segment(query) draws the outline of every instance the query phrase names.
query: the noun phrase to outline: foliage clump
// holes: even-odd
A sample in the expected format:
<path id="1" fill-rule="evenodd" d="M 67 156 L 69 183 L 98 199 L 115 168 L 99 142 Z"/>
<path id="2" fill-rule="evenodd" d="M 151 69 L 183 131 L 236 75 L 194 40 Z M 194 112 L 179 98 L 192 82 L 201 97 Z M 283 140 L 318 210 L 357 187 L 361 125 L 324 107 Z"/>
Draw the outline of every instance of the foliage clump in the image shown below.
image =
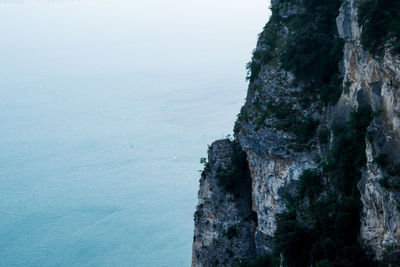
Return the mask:
<path id="1" fill-rule="evenodd" d="M 380 184 L 385 188 L 388 190 L 393 191 L 400 191 L 400 163 L 393 163 L 395 162 L 389 160 L 389 158 L 387 154 L 380 154 L 375 158 L 374 162 L 378 164 L 382 169 L 385 173 L 383 178 L 380 180 Z"/>
<path id="2" fill-rule="evenodd" d="M 252 60 L 248 63 L 246 67 L 248 72 L 246 79 L 253 83 L 258 76 L 261 70 L 261 65 L 270 63 L 276 56 L 275 49 L 277 48 L 279 39 L 278 33 L 279 29 L 275 19 L 271 18 L 264 28 L 263 32 L 260 37 L 261 46 L 262 48 L 257 50 L 257 49 L 253 51 L 253 55 Z"/>
<path id="3" fill-rule="evenodd" d="M 386 45 L 392 48 L 393 53 L 400 53 L 400 0 L 361 0 L 359 6 L 359 14 L 358 21 L 362 28 L 361 40 L 364 47 L 370 52 L 375 55 L 381 56 L 383 53 Z"/>
<path id="4" fill-rule="evenodd" d="M 326 128 L 323 128 L 319 129 L 319 130 L 317 134 L 318 139 L 321 144 L 328 144 L 330 136 L 330 131 Z"/>
<path id="5" fill-rule="evenodd" d="M 307 143 L 314 135 L 317 128 L 319 124 L 319 120 L 315 119 L 310 116 L 304 116 L 293 107 L 293 104 L 283 101 L 269 101 L 266 106 L 267 106 L 266 110 L 260 115 L 257 121 L 257 125 L 260 129 L 263 126 L 264 122 L 267 118 L 276 118 L 277 120 L 271 126 L 277 129 L 285 131 L 294 134 L 296 143 Z"/>
<path id="6" fill-rule="evenodd" d="M 247 72 L 248 71 L 246 79 L 251 82 L 254 82 L 255 80 L 258 76 L 262 66 L 260 62 L 253 60 L 246 65 Z"/>
<path id="7" fill-rule="evenodd" d="M 208 173 L 211 169 L 210 164 L 207 160 L 207 159 L 203 157 L 203 158 L 200 159 L 200 164 L 202 164 L 204 168 L 203 169 L 201 172 L 201 177 L 204 178 L 206 177 L 207 171 Z"/>
<path id="8" fill-rule="evenodd" d="M 223 234 L 230 240 L 238 236 L 239 233 L 238 232 L 235 226 L 230 226 Z"/>

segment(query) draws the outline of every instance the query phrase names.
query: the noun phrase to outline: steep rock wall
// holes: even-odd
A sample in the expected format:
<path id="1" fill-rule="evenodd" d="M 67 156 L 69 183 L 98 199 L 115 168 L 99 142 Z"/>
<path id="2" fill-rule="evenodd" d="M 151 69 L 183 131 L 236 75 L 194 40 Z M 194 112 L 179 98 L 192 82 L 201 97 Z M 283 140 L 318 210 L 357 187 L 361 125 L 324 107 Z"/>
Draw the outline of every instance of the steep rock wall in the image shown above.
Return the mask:
<path id="1" fill-rule="evenodd" d="M 381 258 L 385 249 L 400 246 L 400 196 L 398 190 L 387 190 L 380 182 L 388 174 L 375 160 L 381 155 L 387 156 L 389 161 L 399 162 L 400 150 L 400 116 L 399 96 L 400 74 L 400 57 L 391 54 L 388 48 L 383 58 L 375 58 L 362 48 L 361 41 L 361 29 L 357 22 L 358 16 L 357 12 L 358 0 L 348 0 L 342 6 L 340 15 L 337 20 L 339 33 L 345 41 L 344 58 L 345 77 L 344 84 L 345 89 L 336 108 L 337 114 L 344 114 L 351 108 L 366 104 L 372 107 L 376 115 L 369 128 L 370 135 L 367 141 L 367 165 L 363 178 L 359 184 L 363 206 L 363 215 L 361 219 L 361 238 L 372 257 Z"/>
<path id="2" fill-rule="evenodd" d="M 277 22 L 272 19 L 261 34 L 255 52 L 260 58 L 252 67 L 257 70 L 256 75 L 250 76 L 250 83 L 247 97 L 235 127 L 235 136 L 246 153 L 251 177 L 249 188 L 242 192 L 241 202 L 225 191 L 218 183 L 217 169 L 219 165 L 228 166 L 230 150 L 230 141 L 219 141 L 211 146 L 209 157 L 210 168 L 200 180 L 199 205 L 195 217 L 195 238 L 193 248 L 193 266 L 237 266 L 242 259 L 253 260 L 272 251 L 274 246 L 273 238 L 277 225 L 275 216 L 286 209 L 283 194 L 290 193 L 296 189 L 296 182 L 304 170 L 317 167 L 320 159 L 324 157 L 332 144 L 332 133 L 325 142 L 321 141 L 317 133 L 332 129 L 335 123 L 349 120 L 350 111 L 355 108 L 366 105 L 371 107 L 375 115 L 368 129 L 366 150 L 367 162 L 358 188 L 361 194 L 362 210 L 360 234 L 360 240 L 371 258 L 380 259 L 387 253 L 394 257 L 400 244 L 400 187 L 397 183 L 400 175 L 400 110 L 399 102 L 400 68 L 400 57 L 392 55 L 388 49 L 382 58 L 374 57 L 362 48 L 360 38 L 362 30 L 358 24 L 357 12 L 359 0 L 344 0 L 337 21 L 337 27 L 340 37 L 344 40 L 343 59 L 340 65 L 340 74 L 343 81 L 343 91 L 337 104 L 325 106 L 317 97 L 305 106 L 300 99 L 305 85 L 295 79 L 294 75 L 283 68 L 279 56 L 282 53 L 290 33 L 290 18 L 304 12 L 303 1 L 272 0 L 272 13 L 285 20 Z M 302 136 L 290 129 L 291 117 L 300 118 L 300 123 L 311 120 L 319 121 L 318 127 L 306 136 Z M 228 228 L 238 224 L 240 234 L 231 239 L 226 236 Z M 233 253 L 226 258 L 228 250 Z M 272 43 L 270 35 L 275 36 Z"/>
<path id="3" fill-rule="evenodd" d="M 207 166 L 204 171 L 200 180 L 200 187 L 198 195 L 199 201 L 195 215 L 195 226 L 193 247 L 192 266 L 200 267 L 217 266 L 236 266 L 244 259 L 254 260 L 256 257 L 255 245 L 253 236 L 256 226 L 251 208 L 251 197 L 250 178 L 242 184 L 241 191 L 236 195 L 226 192 L 219 182 L 219 173 L 231 167 L 232 163 L 232 156 L 234 143 L 229 140 L 220 140 L 215 142 L 210 146 Z"/>

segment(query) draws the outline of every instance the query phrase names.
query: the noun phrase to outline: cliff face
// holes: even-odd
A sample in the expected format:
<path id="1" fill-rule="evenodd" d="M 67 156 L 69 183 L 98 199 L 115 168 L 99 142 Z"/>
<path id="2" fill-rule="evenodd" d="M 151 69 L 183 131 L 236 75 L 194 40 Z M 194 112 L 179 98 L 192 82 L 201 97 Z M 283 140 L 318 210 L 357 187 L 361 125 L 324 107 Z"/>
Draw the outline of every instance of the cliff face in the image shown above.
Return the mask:
<path id="1" fill-rule="evenodd" d="M 333 35 L 337 34 L 343 42 L 332 36 L 330 52 L 337 50 L 331 61 L 335 63 L 334 58 L 339 55 L 340 60 L 335 64 L 311 58 L 312 51 L 306 51 L 310 58 L 304 57 L 313 64 L 323 64 L 325 72 L 332 71 L 327 78 L 308 73 L 290 66 L 292 59 L 286 50 L 298 51 L 290 45 L 300 27 L 307 27 L 307 12 L 325 12 L 322 5 L 316 9 L 306 5 L 307 1 L 272 0 L 273 15 L 261 34 L 250 66 L 250 83 L 246 102 L 239 115 L 235 130 L 235 138 L 246 154 L 250 176 L 248 184 L 244 183 L 239 198 L 220 186 L 218 170 L 219 165 L 229 168 L 229 156 L 232 152 L 232 141 L 218 141 L 212 145 L 209 155 L 209 165 L 200 181 L 199 203 L 195 218 L 195 235 L 192 266 L 235 266 L 244 261 L 252 262 L 262 256 L 276 253 L 276 234 L 284 227 L 278 224 L 278 216 L 288 210 L 287 195 L 295 196 L 305 178 L 301 178 L 305 170 L 311 169 L 321 172 L 322 191 L 318 191 L 318 201 L 309 195 L 296 203 L 300 205 L 294 213 L 297 221 L 310 233 L 321 223 L 303 207 L 317 205 L 322 199 L 336 191 L 338 171 L 332 168 L 334 157 L 340 158 L 338 126 L 347 122 L 356 127 L 354 110 L 368 107 L 373 113 L 361 135 L 363 156 L 351 170 L 355 169 L 353 176 L 360 174 L 356 181 L 358 192 L 348 192 L 348 187 L 336 194 L 339 202 L 343 199 L 351 199 L 354 206 L 353 213 L 360 213 L 356 240 L 371 259 L 379 260 L 398 257 L 400 244 L 400 106 L 398 102 L 400 90 L 400 58 L 387 46 L 382 57 L 375 56 L 366 51 L 361 44 L 362 27 L 358 24 L 358 10 L 359 0 L 347 0 L 338 3 L 337 13 L 326 13 L 335 16 Z M 310 29 L 316 32 L 329 21 L 321 21 L 326 17 L 325 13 L 319 18 L 311 18 Z M 291 248 L 285 247 L 279 251 L 280 262 L 286 264 L 283 259 Z M 341 91 L 337 92 L 336 80 L 340 82 Z M 311 42 L 312 50 L 320 49 L 317 42 L 315 48 Z M 299 73 L 312 78 L 299 78 Z M 349 266 L 344 259 L 340 259 L 344 266 Z M 341 254 L 336 247 L 332 253 Z M 337 71 L 328 66 L 336 65 Z M 319 94 L 308 93 L 313 90 Z M 326 262 L 332 259 L 327 256 Z"/>
<path id="2" fill-rule="evenodd" d="M 234 266 L 238 264 L 241 259 L 254 259 L 256 255 L 255 245 L 253 236 L 256 225 L 256 219 L 253 215 L 251 208 L 251 182 L 247 172 L 239 190 L 234 194 L 226 192 L 226 190 L 219 182 L 218 175 L 223 172 L 234 164 L 232 159 L 236 144 L 229 140 L 220 140 L 212 144 L 209 149 L 208 162 L 200 180 L 200 189 L 198 194 L 199 202 L 195 216 L 195 225 L 192 262 L 192 266 Z"/>
<path id="3" fill-rule="evenodd" d="M 344 51 L 344 59 L 345 77 L 344 82 L 349 90 L 343 94 L 336 108 L 339 112 L 348 108 L 368 104 L 376 114 L 368 129 L 371 136 L 366 140 L 367 144 L 366 148 L 367 162 L 362 179 L 359 183 L 358 187 L 361 193 L 361 199 L 363 204 L 360 234 L 361 239 L 371 256 L 381 258 L 385 248 L 398 248 L 400 244 L 400 195 L 396 184 L 386 189 L 382 181 L 389 179 L 396 179 L 400 173 L 396 173 L 390 178 L 390 166 L 384 165 L 393 165 L 399 161 L 400 143 L 400 108 L 399 104 L 400 66 L 400 56 L 391 54 L 387 49 L 382 59 L 376 59 L 363 49 L 360 38 L 361 34 L 361 29 L 357 23 L 357 0 L 345 1 L 341 9 L 340 15 L 337 20 L 340 35 L 346 41 Z M 379 164 L 379 159 L 383 155 L 388 162 Z"/>

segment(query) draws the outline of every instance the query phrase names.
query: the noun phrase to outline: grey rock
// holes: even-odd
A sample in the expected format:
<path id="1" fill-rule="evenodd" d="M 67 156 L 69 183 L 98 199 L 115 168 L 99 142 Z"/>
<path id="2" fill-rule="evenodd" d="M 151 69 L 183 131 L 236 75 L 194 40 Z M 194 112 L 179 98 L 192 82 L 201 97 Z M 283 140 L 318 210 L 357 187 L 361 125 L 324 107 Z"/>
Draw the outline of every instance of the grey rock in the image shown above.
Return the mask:
<path id="1" fill-rule="evenodd" d="M 400 245 L 400 219 L 399 206 L 400 196 L 398 192 L 393 192 L 382 187 L 379 182 L 385 175 L 385 171 L 373 161 L 380 154 L 384 154 L 397 161 L 399 160 L 400 145 L 400 117 L 398 101 L 400 78 L 400 58 L 391 54 L 388 49 L 385 53 L 383 59 L 375 58 L 362 48 L 360 37 L 362 31 L 357 22 L 357 0 L 347 0 L 343 4 L 337 19 L 338 31 L 345 40 L 344 56 L 345 76 L 343 83 L 348 85 L 349 93 L 343 93 L 339 102 L 335 108 L 338 113 L 348 113 L 353 108 L 362 105 L 369 105 L 377 113 L 368 130 L 376 133 L 372 141 L 367 140 L 367 146 L 366 153 L 368 161 L 363 177 L 358 186 L 361 194 L 361 200 L 363 204 L 363 215 L 361 219 L 361 226 L 360 237 L 365 247 L 372 257 L 380 259 L 386 248 Z"/>
<path id="2" fill-rule="evenodd" d="M 243 260 L 256 260 L 256 253 L 254 239 L 254 232 L 256 227 L 256 223 L 253 219 L 251 207 L 251 183 L 250 179 L 244 184 L 239 197 L 229 193 L 219 186 L 218 179 L 218 169 L 228 169 L 231 163 L 232 149 L 233 142 L 229 140 L 219 140 L 212 144 L 209 151 L 209 166 L 200 180 L 200 187 L 198 195 L 199 201 L 195 215 L 195 226 L 193 247 L 192 266 L 200 267 L 219 266 L 234 266 L 239 264 Z"/>
<path id="3" fill-rule="evenodd" d="M 369 105 L 376 114 L 368 129 L 369 135 L 366 151 L 367 163 L 363 170 L 363 175 L 358 185 L 361 194 L 362 214 L 360 225 L 360 241 L 372 258 L 380 259 L 388 247 L 400 247 L 400 192 L 387 189 L 381 185 L 382 179 L 388 175 L 387 171 L 376 163 L 376 158 L 384 153 L 393 162 L 400 163 L 400 57 L 392 54 L 387 49 L 383 58 L 376 58 L 363 49 L 360 39 L 362 30 L 357 21 L 357 7 L 360 0 L 344 0 L 337 21 L 338 34 L 345 40 L 343 61 L 340 66 L 344 90 L 336 106 L 322 107 L 316 102 L 305 108 L 301 106 L 296 96 L 301 90 L 302 85 L 293 83 L 294 79 L 292 74 L 283 70 L 278 60 L 267 64 L 261 64 L 261 69 L 257 79 L 250 84 L 244 107 L 248 115 L 248 120 L 240 123 L 240 131 L 234 136 L 246 153 L 250 172 L 248 186 L 242 193 L 239 199 L 228 193 L 218 185 L 217 168 L 229 168 L 232 149 L 232 141 L 221 140 L 214 143 L 209 152 L 210 168 L 200 180 L 199 203 L 195 217 L 195 233 L 192 266 L 236 266 L 243 258 L 251 261 L 262 255 L 268 254 L 273 248 L 273 238 L 276 228 L 276 215 L 286 209 L 285 204 L 282 198 L 283 193 L 292 192 L 301 173 L 306 169 L 317 167 L 316 158 L 323 157 L 331 144 L 323 145 L 314 137 L 306 144 L 307 150 L 297 150 L 292 147 L 294 135 L 271 126 L 278 120 L 272 116 L 263 117 L 259 114 L 266 113 L 269 101 L 281 101 L 291 106 L 296 113 L 318 119 L 323 127 L 330 128 L 334 123 L 348 120 L 351 110 L 363 105 Z M 272 0 L 272 8 L 278 11 L 281 17 L 285 18 L 303 12 L 302 0 L 290 1 Z M 288 35 L 288 28 L 282 25 L 278 30 L 279 43 L 284 43 Z M 262 39 L 266 37 L 263 31 L 255 51 L 264 51 L 269 48 L 264 46 Z M 229 239 L 226 234 L 230 227 L 236 227 L 238 235 Z M 281 47 L 277 46 L 275 53 L 279 55 Z"/>

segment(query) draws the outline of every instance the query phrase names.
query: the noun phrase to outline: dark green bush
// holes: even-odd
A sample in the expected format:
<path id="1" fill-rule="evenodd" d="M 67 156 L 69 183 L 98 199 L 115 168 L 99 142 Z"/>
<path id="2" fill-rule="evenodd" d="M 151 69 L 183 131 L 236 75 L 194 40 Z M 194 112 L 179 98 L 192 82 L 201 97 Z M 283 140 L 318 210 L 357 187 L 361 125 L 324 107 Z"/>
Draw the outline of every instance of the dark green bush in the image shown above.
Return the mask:
<path id="1" fill-rule="evenodd" d="M 400 191 L 400 164 L 390 163 L 388 163 L 387 158 L 383 159 L 383 161 L 381 157 L 377 157 L 378 164 L 380 164 L 383 170 L 386 171 L 387 175 L 383 177 L 380 181 L 380 184 L 388 190 L 393 191 Z"/>
<path id="2" fill-rule="evenodd" d="M 254 50 L 252 60 L 248 63 L 246 67 L 248 71 L 247 80 L 253 82 L 257 77 L 261 69 L 261 64 L 267 64 L 273 59 L 275 55 L 274 50 L 277 46 L 278 34 L 278 29 L 275 22 L 272 18 L 264 28 L 263 37 L 259 39 L 262 41 L 262 48 L 258 50 Z"/>
<path id="3" fill-rule="evenodd" d="M 338 78 L 338 75 L 334 74 L 331 78 L 331 80 L 329 84 L 325 84 L 321 85 L 321 89 L 320 96 L 321 101 L 327 104 L 335 105 L 339 99 L 343 90 L 341 84 L 341 79 Z"/>
<path id="4" fill-rule="evenodd" d="M 382 186 L 388 190 L 393 191 L 400 191 L 400 177 L 398 176 L 385 176 L 379 181 Z"/>
<path id="5" fill-rule="evenodd" d="M 259 73 L 261 69 L 261 63 L 257 61 L 253 60 L 247 64 L 246 68 L 248 72 L 247 73 L 246 81 L 247 80 L 251 81 L 249 82 L 254 82 L 254 81 L 258 76 Z"/>
<path id="6" fill-rule="evenodd" d="M 378 164 L 387 175 L 386 175 L 379 181 L 382 186 L 388 190 L 393 191 L 400 191 L 400 164 L 392 162 L 391 163 L 387 154 L 381 154 L 377 156 L 376 156 L 374 160 L 375 163 Z"/>
<path id="7" fill-rule="evenodd" d="M 314 135 L 317 128 L 319 124 L 319 121 L 314 119 L 311 117 L 305 117 L 295 109 L 293 108 L 293 104 L 287 102 L 281 101 L 275 102 L 271 101 L 267 103 L 267 108 L 260 117 L 258 123 L 263 124 L 266 118 L 273 117 L 279 120 L 272 125 L 277 129 L 292 133 L 296 136 L 296 142 L 300 144 L 308 142 Z M 262 125 L 259 125 L 260 129 Z"/>
<path id="8" fill-rule="evenodd" d="M 309 170 L 305 170 L 299 178 L 298 188 L 297 186 L 298 195 L 301 199 L 306 197 L 311 200 L 315 200 L 321 193 L 323 190 L 322 177 L 320 171 L 317 169 L 307 169 Z"/>
<path id="9" fill-rule="evenodd" d="M 330 260 L 326 259 L 324 259 L 317 263 L 316 267 L 334 267 L 334 266 Z"/>
<path id="10" fill-rule="evenodd" d="M 322 128 L 318 131 L 317 135 L 318 139 L 321 144 L 328 144 L 330 136 L 330 132 L 329 130 L 325 128 Z"/>
<path id="11" fill-rule="evenodd" d="M 359 6 L 359 24 L 363 26 L 361 38 L 363 46 L 370 52 L 375 55 L 382 56 L 386 44 L 390 46 L 395 53 L 400 53 L 400 0 L 361 0 Z"/>
<path id="12" fill-rule="evenodd" d="M 311 231 L 304 226 L 297 220 L 297 216 L 295 211 L 288 211 L 277 216 L 277 223 L 278 227 L 275 233 L 275 241 L 276 245 L 275 250 L 276 250 L 275 254 L 278 255 L 281 253 L 283 254 L 285 261 L 285 266 L 307 266 L 309 261 L 309 252 L 311 249 L 310 243 L 311 245 L 313 238 Z"/>
<path id="13" fill-rule="evenodd" d="M 315 132 L 319 124 L 319 121 L 314 119 L 311 117 L 306 117 L 293 126 L 292 132 L 296 135 L 297 142 L 301 144 L 306 143 L 315 135 Z"/>
<path id="14" fill-rule="evenodd" d="M 358 190 L 354 190 L 360 177 L 360 168 L 365 165 L 366 161 L 365 150 L 366 146 L 365 144 L 366 130 L 372 118 L 372 113 L 369 107 L 363 106 L 357 110 L 353 111 L 350 116 L 351 117 L 346 127 L 337 127 L 334 129 L 335 141 L 331 150 L 328 155 L 325 167 L 325 172 L 327 172 L 331 175 L 336 187 L 346 194 L 358 195 Z"/>
<path id="15" fill-rule="evenodd" d="M 235 122 L 234 124 L 233 133 L 236 135 L 240 133 L 241 127 L 241 120 L 240 122 L 239 117 Z"/>
<path id="16" fill-rule="evenodd" d="M 230 226 L 224 234 L 229 240 L 237 236 L 238 236 L 238 232 L 235 226 Z"/>
<path id="17" fill-rule="evenodd" d="M 386 168 L 388 164 L 387 159 L 387 155 L 385 154 L 380 154 L 375 157 L 374 162 L 378 164 L 381 168 Z"/>
<path id="18" fill-rule="evenodd" d="M 201 177 L 205 178 L 206 176 L 206 174 L 209 170 L 210 172 L 210 165 L 207 160 L 207 159 L 203 157 L 203 158 L 200 159 L 200 162 L 203 166 L 204 167 L 202 171 L 201 172 Z"/>
<path id="19" fill-rule="evenodd" d="M 263 63 L 266 64 L 272 60 L 273 56 L 273 54 L 271 50 L 261 50 L 263 51 L 258 51 L 254 52 L 253 56 L 254 58 L 259 60 Z"/>
<path id="20" fill-rule="evenodd" d="M 278 119 L 284 119 L 288 117 L 289 115 L 293 114 L 294 110 L 292 106 L 292 104 L 282 101 L 278 101 L 277 103 L 273 102 L 268 102 L 267 105 L 267 112 L 273 115 Z"/>

